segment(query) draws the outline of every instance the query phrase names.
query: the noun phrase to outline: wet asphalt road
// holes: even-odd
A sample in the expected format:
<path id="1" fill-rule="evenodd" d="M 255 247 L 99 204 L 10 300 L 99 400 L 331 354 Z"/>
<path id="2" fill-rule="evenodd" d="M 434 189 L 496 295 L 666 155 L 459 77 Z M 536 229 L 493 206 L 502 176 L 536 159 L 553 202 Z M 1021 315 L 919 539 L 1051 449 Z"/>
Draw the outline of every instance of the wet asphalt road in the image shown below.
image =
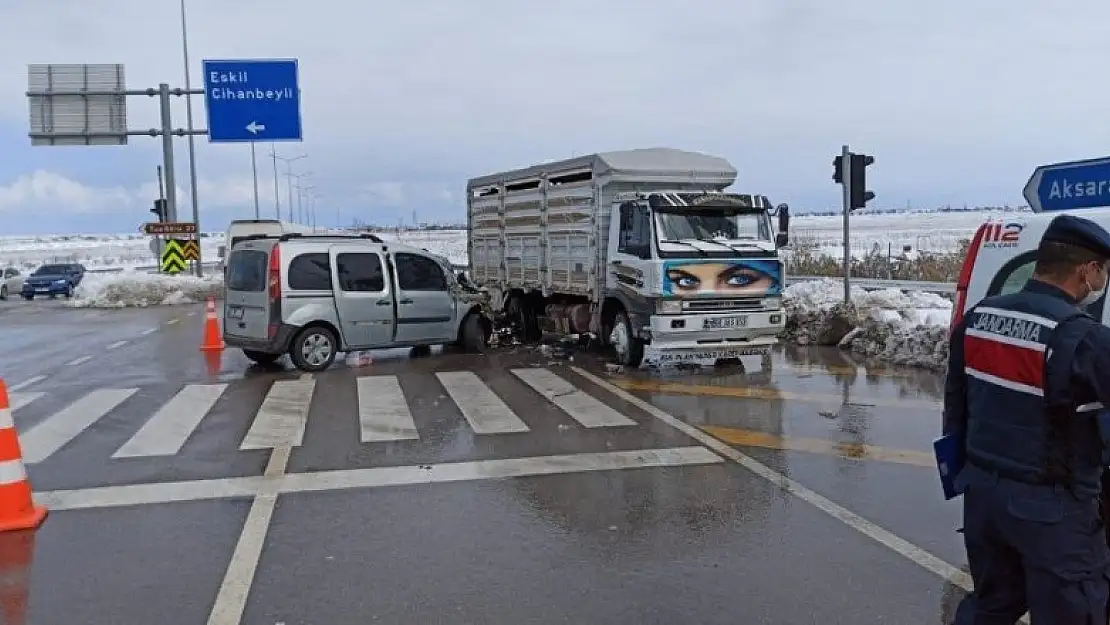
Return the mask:
<path id="1" fill-rule="evenodd" d="M 129 624 L 597 623 L 602 624 L 747 623 L 945 623 L 962 592 L 944 579 L 964 566 L 958 504 L 943 502 L 928 450 L 939 426 L 941 382 L 936 375 L 910 371 L 863 371 L 834 350 L 786 348 L 776 354 L 771 374 L 723 370 L 692 373 L 610 372 L 596 355 L 576 352 L 571 360 L 520 347 L 479 356 L 447 353 L 412 359 L 406 352 L 379 353 L 371 366 L 353 369 L 341 363 L 317 376 L 252 366 L 232 349 L 214 363 L 198 351 L 203 306 L 116 311 L 72 310 L 52 302 L 0 306 L 0 338 L 8 348 L 0 373 L 9 385 L 32 486 L 52 513 L 33 539 L 26 623 Z M 0 578 L 22 548 L 0 535 Z"/>

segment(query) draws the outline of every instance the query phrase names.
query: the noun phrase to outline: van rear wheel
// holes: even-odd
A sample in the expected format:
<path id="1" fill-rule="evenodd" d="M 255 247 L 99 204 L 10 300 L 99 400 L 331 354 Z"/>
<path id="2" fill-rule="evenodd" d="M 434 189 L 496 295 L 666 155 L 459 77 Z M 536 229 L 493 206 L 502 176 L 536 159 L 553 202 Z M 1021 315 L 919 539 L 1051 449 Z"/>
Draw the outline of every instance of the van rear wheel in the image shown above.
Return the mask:
<path id="1" fill-rule="evenodd" d="M 312 326 L 303 329 L 296 335 L 291 343 L 289 354 L 294 366 L 298 369 L 308 372 L 318 372 L 327 369 L 334 361 L 336 357 L 336 337 L 328 328 L 321 326 Z"/>

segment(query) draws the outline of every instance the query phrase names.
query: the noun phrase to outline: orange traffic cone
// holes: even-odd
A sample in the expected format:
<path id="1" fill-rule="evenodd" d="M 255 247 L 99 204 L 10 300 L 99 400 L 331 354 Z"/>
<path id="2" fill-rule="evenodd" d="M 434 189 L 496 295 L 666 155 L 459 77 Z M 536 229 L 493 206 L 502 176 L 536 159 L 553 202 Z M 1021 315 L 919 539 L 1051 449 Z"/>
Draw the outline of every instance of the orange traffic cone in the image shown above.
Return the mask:
<path id="1" fill-rule="evenodd" d="M 205 362 L 206 374 L 209 376 L 218 376 L 222 370 L 222 350 L 212 350 L 210 351 L 205 351 L 203 355 Z"/>
<path id="2" fill-rule="evenodd" d="M 207 300 L 206 314 L 204 330 L 204 334 L 200 350 L 205 351 L 211 351 L 222 350 L 226 347 L 222 339 L 216 311 L 215 301 L 214 297 L 209 296 Z"/>
<path id="3" fill-rule="evenodd" d="M 0 534 L 0 617 L 0 622 L 9 625 L 25 625 L 26 618 L 35 535 L 35 531 L 20 531 Z"/>
<path id="4" fill-rule="evenodd" d="M 12 416 L 6 384 L 0 378 L 0 533 L 10 531 L 32 529 L 38 527 L 43 521 L 47 513 L 45 508 L 34 505 L 31 486 L 27 477 L 22 458 L 22 453 Z"/>

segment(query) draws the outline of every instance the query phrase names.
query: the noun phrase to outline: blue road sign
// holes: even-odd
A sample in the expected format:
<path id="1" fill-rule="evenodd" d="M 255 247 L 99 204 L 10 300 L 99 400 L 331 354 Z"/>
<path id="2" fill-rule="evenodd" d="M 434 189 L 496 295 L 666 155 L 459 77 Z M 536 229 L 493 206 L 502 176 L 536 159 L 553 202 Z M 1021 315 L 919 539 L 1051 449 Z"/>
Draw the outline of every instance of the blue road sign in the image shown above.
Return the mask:
<path id="1" fill-rule="evenodd" d="M 1023 194 L 1034 212 L 1049 212 L 1110 206 L 1110 157 L 1059 163 L 1041 166 L 1036 169 L 1023 190 Z"/>
<path id="2" fill-rule="evenodd" d="M 266 59 L 262 60 L 203 60 L 205 98 L 207 113 L 208 134 L 210 142 L 302 141 L 302 131 L 297 60 Z"/>

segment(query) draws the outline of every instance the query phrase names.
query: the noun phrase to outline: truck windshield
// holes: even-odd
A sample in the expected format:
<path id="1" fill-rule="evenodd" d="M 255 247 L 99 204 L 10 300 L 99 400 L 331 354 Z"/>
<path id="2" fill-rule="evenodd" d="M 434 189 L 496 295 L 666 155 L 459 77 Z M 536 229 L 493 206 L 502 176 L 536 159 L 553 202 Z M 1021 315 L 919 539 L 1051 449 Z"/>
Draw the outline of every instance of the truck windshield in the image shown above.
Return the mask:
<path id="1" fill-rule="evenodd" d="M 701 208 L 694 211 L 677 212 L 656 210 L 657 228 L 659 239 L 677 241 L 692 239 L 705 241 L 718 240 L 731 240 L 771 241 L 771 233 L 765 214 L 761 212 L 740 212 L 728 209 L 711 209 Z"/>

